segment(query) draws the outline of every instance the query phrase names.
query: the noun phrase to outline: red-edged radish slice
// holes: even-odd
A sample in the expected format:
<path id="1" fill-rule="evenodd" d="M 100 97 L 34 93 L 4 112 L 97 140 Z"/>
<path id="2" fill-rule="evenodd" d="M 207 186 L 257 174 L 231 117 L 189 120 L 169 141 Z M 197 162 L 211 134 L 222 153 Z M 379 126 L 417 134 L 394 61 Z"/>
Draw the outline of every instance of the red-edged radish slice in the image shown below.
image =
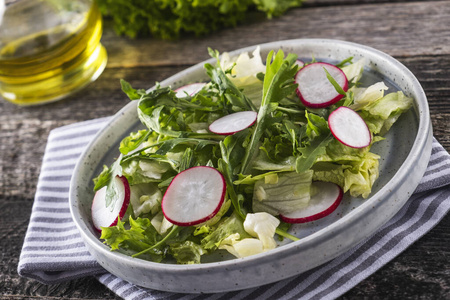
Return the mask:
<path id="1" fill-rule="evenodd" d="M 174 90 L 176 93 L 176 97 L 180 98 L 185 97 L 187 96 L 185 95 L 193 96 L 201 90 L 206 84 L 207 83 L 193 83 L 181 87 Z"/>
<path id="2" fill-rule="evenodd" d="M 296 92 L 303 104 L 308 107 L 313 108 L 321 108 L 326 107 L 335 103 L 342 99 L 343 95 L 339 94 L 329 80 L 324 69 L 324 67 L 344 91 L 348 91 L 348 81 L 343 71 L 334 65 L 322 62 L 317 62 L 305 66 L 298 71 L 295 77 L 295 81 L 298 85 Z"/>
<path id="3" fill-rule="evenodd" d="M 299 68 L 305 67 L 304 66 L 305 64 L 302 60 L 298 59 L 297 59 L 295 63 L 295 64 L 299 66 Z"/>
<path id="4" fill-rule="evenodd" d="M 334 211 L 339 205 L 343 197 L 343 192 L 341 188 L 337 185 L 333 183 L 327 182 L 313 182 L 312 184 L 318 191 L 318 193 L 312 196 L 309 203 L 307 207 L 301 209 L 291 213 L 280 215 L 281 220 L 287 223 L 305 223 L 320 219 L 328 215 Z"/>
<path id="5" fill-rule="evenodd" d="M 202 223 L 214 217 L 219 211 L 224 201 L 226 186 L 223 175 L 217 170 L 213 168 L 205 166 L 200 166 L 187 169 L 175 176 L 164 194 L 161 204 L 163 213 L 167 220 L 172 223 L 179 226 L 190 226 Z"/>
<path id="6" fill-rule="evenodd" d="M 105 200 L 107 187 L 106 186 L 102 188 L 95 193 L 91 209 L 92 218 L 95 229 L 101 232 L 101 227 L 107 227 L 116 226 L 118 219 L 118 217 L 122 218 L 125 214 L 129 205 L 130 199 L 130 187 L 127 179 L 123 176 L 117 176 L 113 179 L 118 197 L 113 208 L 109 207 L 106 207 L 106 202 Z"/>
<path id="7" fill-rule="evenodd" d="M 367 125 L 360 115 L 353 110 L 347 107 L 340 107 L 329 115 L 328 120 L 328 124 L 332 134 L 338 141 L 347 146 L 354 148 L 363 148 L 369 146 L 371 142 L 371 134 L 369 129 Z"/>
<path id="8" fill-rule="evenodd" d="M 210 124 L 209 129 L 212 132 L 221 135 L 230 135 L 245 129 L 251 126 L 256 122 L 257 118 L 257 112 L 253 111 L 241 111 L 243 112 L 238 112 L 227 115 L 216 120 Z"/>

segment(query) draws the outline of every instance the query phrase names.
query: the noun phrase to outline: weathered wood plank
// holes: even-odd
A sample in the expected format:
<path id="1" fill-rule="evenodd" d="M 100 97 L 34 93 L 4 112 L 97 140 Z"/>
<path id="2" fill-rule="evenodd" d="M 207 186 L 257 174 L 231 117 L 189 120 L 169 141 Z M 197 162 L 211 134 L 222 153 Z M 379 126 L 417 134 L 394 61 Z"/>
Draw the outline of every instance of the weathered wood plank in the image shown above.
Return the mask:
<path id="1" fill-rule="evenodd" d="M 351 290 L 341 297 L 342 300 L 353 299 L 450 299 L 450 262 L 449 264 L 450 251 L 447 246 L 443 248 L 443 241 L 448 241 L 450 238 L 450 215 L 447 215 L 432 231 L 428 233 L 399 256 Z"/>
<path id="2" fill-rule="evenodd" d="M 177 41 L 155 41 L 150 38 L 132 40 L 122 37 L 117 37 L 107 24 L 103 41 L 110 57 L 108 67 L 158 66 L 165 65 L 192 65 L 208 58 L 207 47 L 211 47 L 222 52 L 262 43 L 282 40 L 302 38 L 328 38 L 344 40 L 364 44 L 378 49 L 394 56 L 431 55 L 450 54 L 450 6 L 447 1 L 430 1 L 425 5 L 419 2 L 355 5 L 339 5 L 320 7 L 305 7 L 292 10 L 282 17 L 270 20 L 259 17 L 240 26 L 236 29 L 228 29 L 200 38 L 187 37 Z"/>

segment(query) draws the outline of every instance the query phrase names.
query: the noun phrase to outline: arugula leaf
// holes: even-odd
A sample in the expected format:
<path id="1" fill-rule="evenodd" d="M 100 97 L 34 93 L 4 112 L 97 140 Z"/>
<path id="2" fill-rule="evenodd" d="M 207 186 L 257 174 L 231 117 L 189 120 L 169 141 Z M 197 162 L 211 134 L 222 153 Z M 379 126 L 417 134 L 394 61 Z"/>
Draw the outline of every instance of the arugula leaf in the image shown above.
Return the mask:
<path id="1" fill-rule="evenodd" d="M 285 59 L 283 50 L 279 50 L 272 61 L 274 51 L 270 52 L 267 57 L 266 73 L 264 78 L 263 91 L 263 96 L 258 114 L 257 122 L 251 138 L 250 143 L 247 147 L 245 155 L 242 164 L 241 173 L 246 174 L 248 170 L 251 160 L 257 150 L 258 145 L 265 129 L 271 113 L 275 111 L 278 106 L 278 102 L 294 92 L 297 86 L 294 82 L 294 76 L 298 69 L 298 66 L 294 64 L 297 58 L 295 54 L 289 54 Z"/>
<path id="2" fill-rule="evenodd" d="M 121 78 L 120 82 L 122 90 L 130 99 L 131 100 L 136 100 L 142 98 L 140 97 L 146 94 L 146 93 L 144 89 L 137 90 L 131 87 L 131 85 L 126 81 L 122 79 Z"/>
<path id="3" fill-rule="evenodd" d="M 322 117 L 312 113 L 305 112 L 306 120 L 307 118 L 306 135 L 311 139 L 312 139 L 323 134 L 326 134 L 330 132 L 327 121 Z"/>
<path id="4" fill-rule="evenodd" d="M 151 133 L 150 131 L 146 130 L 140 130 L 140 131 L 133 133 L 132 133 L 127 137 L 124 138 L 121 142 L 119 147 L 119 151 L 124 155 L 125 155 L 134 150 L 138 148 L 142 143 L 142 142 L 146 140 Z"/>
<path id="5" fill-rule="evenodd" d="M 218 169 L 223 175 L 225 179 L 227 188 L 227 193 L 237 214 L 243 219 L 245 218 L 245 213 L 243 206 L 244 197 L 238 193 L 233 183 L 234 179 L 236 178 L 240 168 L 241 157 L 244 155 L 245 151 L 244 145 L 248 137 L 249 129 L 247 129 L 226 137 L 224 141 L 220 142 L 221 157 L 218 161 Z"/>
<path id="6" fill-rule="evenodd" d="M 241 239 L 248 238 L 252 237 L 245 231 L 243 224 L 243 219 L 236 215 L 237 214 L 233 214 L 229 217 L 223 218 L 215 227 L 215 229 L 211 231 L 201 240 L 201 244 L 203 248 L 209 250 L 213 250 L 217 249 L 220 244 L 223 240 L 229 236 L 237 233 Z"/>
<path id="7" fill-rule="evenodd" d="M 326 153 L 326 148 L 328 145 L 334 138 L 331 133 L 327 135 L 322 135 L 315 138 L 307 145 L 298 150 L 303 154 L 297 157 L 296 162 L 296 172 L 300 173 L 304 172 L 308 170 L 313 166 L 316 161 L 317 157 Z"/>
<path id="8" fill-rule="evenodd" d="M 336 64 L 335 65 L 336 67 L 341 68 L 348 64 L 352 64 L 353 62 L 353 57 L 349 57 Z"/>
<path id="9" fill-rule="evenodd" d="M 331 75 L 326 68 L 323 68 L 326 74 L 327 79 L 328 79 L 338 93 L 345 96 L 346 94 L 346 93 L 342 88 Z"/>
<path id="10" fill-rule="evenodd" d="M 200 149 L 209 145 L 217 145 L 220 143 L 217 141 L 210 140 L 191 138 L 175 138 L 177 139 L 172 139 L 162 142 L 159 148 L 155 153 L 155 154 L 164 155 L 171 151 L 172 150 L 177 146 L 182 144 L 183 145 L 194 146 Z"/>
<path id="11" fill-rule="evenodd" d="M 194 97 L 189 96 L 178 98 L 175 92 L 168 87 L 153 90 L 146 94 L 139 100 L 138 109 L 138 116 L 142 123 L 149 129 L 161 135 L 169 137 L 189 137 L 212 138 L 221 139 L 220 136 L 208 133 L 200 133 L 192 132 L 189 126 L 191 124 L 196 124 L 203 122 L 210 123 L 223 115 L 223 106 L 221 102 L 215 100 L 209 95 L 207 90 L 198 92 Z"/>
<path id="12" fill-rule="evenodd" d="M 253 110 L 256 111 L 256 109 L 250 99 L 239 89 L 235 85 L 228 77 L 225 73 L 221 68 L 219 62 L 216 67 L 215 67 L 210 64 L 205 64 L 206 73 L 210 77 L 211 81 L 214 85 L 219 91 L 219 95 L 224 106 L 227 107 L 228 113 L 239 111 Z"/>
<path id="13" fill-rule="evenodd" d="M 305 139 L 297 150 L 302 154 L 297 156 L 296 161 L 296 171 L 299 173 L 304 172 L 308 170 L 313 166 L 317 159 L 317 158 L 326 153 L 327 146 L 334 138 L 329 129 L 327 121 L 324 118 L 314 114 L 306 112 L 305 114 L 307 121 Z"/>
<path id="14" fill-rule="evenodd" d="M 112 164 L 110 168 L 104 166 L 103 170 L 98 177 L 93 179 L 95 185 L 94 187 L 94 191 L 97 191 L 107 185 L 106 195 L 105 197 L 106 207 L 114 207 L 114 205 L 117 200 L 118 194 L 115 186 L 115 182 L 114 177 L 122 175 L 122 168 L 120 164 L 121 163 L 122 153 L 117 160 Z"/>
<path id="15" fill-rule="evenodd" d="M 118 217 L 118 222 L 116 226 L 102 228 L 102 234 L 100 238 L 104 240 L 104 243 L 109 245 L 112 250 L 122 249 L 131 251 L 133 253 L 142 251 L 156 244 L 161 238 L 151 224 L 150 220 L 146 218 L 140 218 L 134 219 L 130 216 L 128 221 L 130 225 L 130 229 L 126 229 L 123 222 Z M 158 249 L 153 247 L 153 251 L 148 251 L 146 256 L 144 258 L 154 261 L 159 262 L 163 259 L 165 253 Z"/>

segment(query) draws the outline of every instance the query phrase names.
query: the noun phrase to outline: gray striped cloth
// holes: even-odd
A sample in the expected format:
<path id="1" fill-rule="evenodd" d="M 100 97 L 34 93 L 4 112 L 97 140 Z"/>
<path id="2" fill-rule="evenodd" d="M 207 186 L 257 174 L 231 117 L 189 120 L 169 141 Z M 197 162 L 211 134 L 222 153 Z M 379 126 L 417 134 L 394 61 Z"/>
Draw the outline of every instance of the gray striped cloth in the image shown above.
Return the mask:
<path id="1" fill-rule="evenodd" d="M 94 275 L 103 284 L 124 299 L 279 299 L 333 299 L 343 294 L 379 269 L 435 226 L 446 214 L 450 208 L 450 155 L 435 139 L 428 168 L 416 191 L 403 208 L 384 226 L 371 236 L 346 253 L 323 265 L 292 278 L 255 288 L 235 292 L 211 294 L 178 294 L 140 288 L 104 271 L 89 254 L 71 218 L 68 202 L 68 194 L 71 175 L 78 158 L 89 142 L 106 123 L 109 118 L 104 118 L 70 125 L 52 130 L 49 136 L 30 220 L 19 262 L 18 271 L 21 276 L 30 277 L 47 284 L 52 284 L 85 276 Z"/>

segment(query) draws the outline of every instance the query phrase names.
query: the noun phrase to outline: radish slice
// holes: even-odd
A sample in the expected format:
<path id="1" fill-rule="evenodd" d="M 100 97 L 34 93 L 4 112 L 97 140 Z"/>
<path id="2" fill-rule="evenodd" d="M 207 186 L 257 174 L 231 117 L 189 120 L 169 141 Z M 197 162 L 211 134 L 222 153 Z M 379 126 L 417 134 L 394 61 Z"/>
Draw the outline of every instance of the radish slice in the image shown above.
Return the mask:
<path id="1" fill-rule="evenodd" d="M 106 199 L 105 201 L 107 187 L 106 186 L 102 188 L 95 193 L 91 209 L 92 217 L 93 222 L 95 229 L 101 232 L 101 227 L 107 227 L 116 226 L 118 219 L 118 217 L 122 218 L 125 214 L 129 205 L 130 199 L 130 187 L 127 179 L 123 176 L 116 176 L 113 180 L 115 185 L 118 198 L 115 203 L 113 208 L 106 207 Z"/>
<path id="2" fill-rule="evenodd" d="M 161 204 L 163 213 L 167 220 L 172 223 L 179 226 L 190 226 L 202 223 L 214 217 L 219 211 L 224 201 L 226 186 L 224 178 L 222 174 L 214 168 L 205 166 L 199 166 L 190 168 L 180 173 L 174 177 L 163 197 Z"/>
<path id="3" fill-rule="evenodd" d="M 209 129 L 212 132 L 221 135 L 230 135 L 245 129 L 251 126 L 256 122 L 257 118 L 257 112 L 253 111 L 241 111 L 243 112 L 238 112 L 230 114 L 216 120 L 210 124 Z"/>
<path id="4" fill-rule="evenodd" d="M 175 90 L 176 94 L 176 97 L 180 98 L 185 97 L 187 96 L 185 95 L 193 96 L 199 92 L 206 84 L 207 83 L 193 83 L 181 87 Z"/>
<path id="5" fill-rule="evenodd" d="M 334 65 L 322 62 L 317 62 L 305 66 L 298 71 L 295 77 L 295 81 L 298 85 L 296 92 L 303 104 L 308 107 L 313 108 L 323 108 L 338 102 L 344 95 L 339 94 L 329 80 L 324 69 L 324 67 L 344 91 L 348 91 L 348 81 L 343 71 Z"/>
<path id="6" fill-rule="evenodd" d="M 305 223 L 320 219 L 328 215 L 334 211 L 339 205 L 343 197 L 343 192 L 341 188 L 336 184 L 328 182 L 313 182 L 312 184 L 318 191 L 318 193 L 312 196 L 309 203 L 307 207 L 301 209 L 291 213 L 280 215 L 281 220 L 287 223 Z"/>
<path id="7" fill-rule="evenodd" d="M 338 141 L 347 146 L 354 148 L 363 148 L 369 146 L 371 142 L 371 134 L 369 129 L 367 125 L 360 115 L 353 110 L 347 107 L 342 106 L 338 108 L 329 115 L 328 120 L 329 127 L 333 135 Z"/>
<path id="8" fill-rule="evenodd" d="M 305 67 L 304 66 L 305 64 L 302 60 L 298 59 L 297 59 L 295 63 L 295 64 L 299 66 L 299 68 Z"/>

